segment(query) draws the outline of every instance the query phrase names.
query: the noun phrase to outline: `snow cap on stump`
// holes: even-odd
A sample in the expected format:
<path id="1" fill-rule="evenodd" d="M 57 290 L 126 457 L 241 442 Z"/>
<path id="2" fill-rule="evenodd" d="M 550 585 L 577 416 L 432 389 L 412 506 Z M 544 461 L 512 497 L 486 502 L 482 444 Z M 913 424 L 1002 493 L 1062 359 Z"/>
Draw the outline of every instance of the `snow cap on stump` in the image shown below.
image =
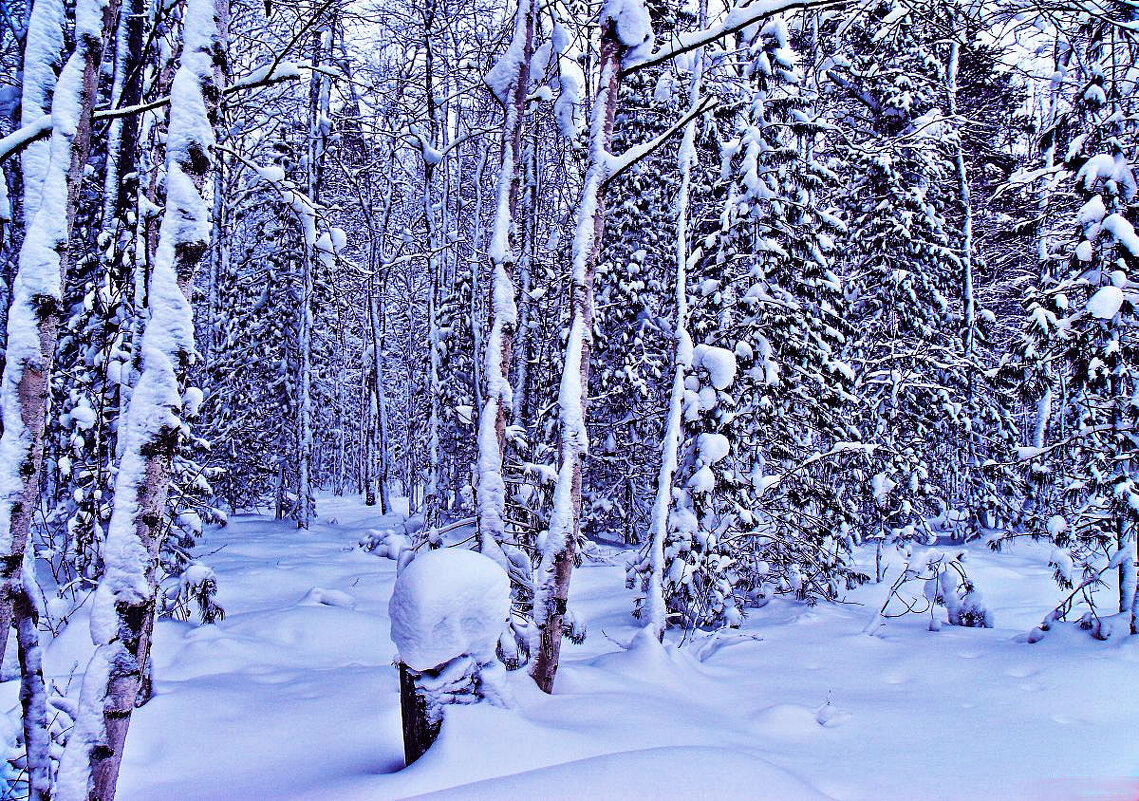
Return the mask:
<path id="1" fill-rule="evenodd" d="M 415 671 L 430 670 L 460 656 L 468 655 L 483 663 L 493 660 L 498 640 L 508 618 L 510 607 L 510 582 L 504 570 L 490 558 L 474 551 L 444 548 L 420 555 L 405 568 L 397 578 L 389 606 L 392 639 L 398 648 L 400 660 Z"/>

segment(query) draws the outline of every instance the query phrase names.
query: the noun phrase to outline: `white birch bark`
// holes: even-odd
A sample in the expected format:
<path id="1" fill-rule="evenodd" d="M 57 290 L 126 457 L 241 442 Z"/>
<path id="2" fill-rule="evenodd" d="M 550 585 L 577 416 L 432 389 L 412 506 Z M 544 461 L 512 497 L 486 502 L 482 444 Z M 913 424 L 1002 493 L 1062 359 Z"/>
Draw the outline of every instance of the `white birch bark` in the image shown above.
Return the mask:
<path id="1" fill-rule="evenodd" d="M 502 473 L 508 412 L 511 407 L 512 391 L 509 379 L 511 349 L 517 318 L 513 272 L 515 261 L 515 213 L 519 188 L 521 133 L 530 74 L 536 6 L 535 0 L 519 0 L 512 40 L 508 50 L 487 76 L 486 81 L 503 107 L 502 150 L 495 199 L 495 210 L 488 251 L 491 262 L 489 324 L 484 367 L 487 390 L 478 426 L 478 548 L 508 570 L 509 564 L 501 548 L 505 537 L 506 488 Z"/>
<path id="2" fill-rule="evenodd" d="M 692 169 L 695 159 L 695 137 L 698 120 L 694 118 L 686 124 L 678 158 L 680 178 L 680 184 L 675 206 L 677 223 L 676 240 L 675 289 L 676 310 L 674 372 L 669 399 L 661 462 L 650 520 L 648 552 L 649 572 L 642 614 L 646 627 L 658 640 L 662 640 L 667 624 L 667 614 L 663 583 L 665 566 L 665 552 L 672 499 L 673 480 L 678 466 L 678 451 L 681 443 L 683 403 L 685 390 L 684 381 L 692 366 L 693 346 L 687 327 L 688 208 Z M 690 107 L 695 108 L 700 100 L 704 51 L 702 47 L 695 53 L 689 92 Z"/>
<path id="3" fill-rule="evenodd" d="M 218 29 L 213 0 L 188 0 L 185 13 L 181 64 L 173 79 L 166 146 L 167 200 L 147 295 L 149 315 L 140 341 L 142 368 L 122 423 L 123 454 L 115 489 L 112 517 L 104 546 L 104 571 L 92 600 L 91 631 L 96 649 L 84 676 L 76 719 L 60 765 L 58 790 L 61 801 L 112 801 L 131 715 L 136 702 L 149 652 L 155 611 L 156 567 L 170 481 L 170 466 L 182 421 L 179 370 L 194 354 L 194 333 L 190 299 L 194 273 L 210 242 L 210 205 L 203 196 L 212 164 L 213 128 L 207 98 L 217 99 L 213 85 Z"/>
<path id="4" fill-rule="evenodd" d="M 56 68 L 60 61 L 63 42 L 64 8 L 61 0 L 36 0 L 31 7 L 24 51 L 23 78 L 21 89 L 21 127 L 30 125 L 51 112 L 53 90 L 56 83 Z M 25 228 L 29 227 L 38 210 L 50 156 L 50 144 L 46 139 L 29 143 L 20 157 L 23 182 L 23 209 Z"/>
<path id="5" fill-rule="evenodd" d="M 563 636 L 563 622 L 580 526 L 582 461 L 588 447 L 585 402 L 588 380 L 594 306 L 593 279 L 605 223 L 603 186 L 611 171 L 610 143 L 620 77 L 620 63 L 624 48 L 618 36 L 616 21 L 608 18 L 603 21 L 600 50 L 600 80 L 592 108 L 590 124 L 589 166 L 578 205 L 572 258 L 570 331 L 566 342 L 558 402 L 559 462 L 550 523 L 535 582 L 533 617 L 536 626 L 535 641 L 531 643 L 531 674 L 542 691 L 552 692 Z"/>
<path id="6" fill-rule="evenodd" d="M 90 151 L 91 120 L 98 87 L 98 69 L 107 33 L 117 9 L 117 0 L 80 0 L 75 9 L 75 46 L 52 89 L 52 67 L 62 46 L 62 9 L 49 1 L 41 8 L 33 7 L 29 26 L 30 70 L 24 88 L 27 114 L 40 112 L 51 96 L 51 136 L 45 147 L 24 155 L 31 206 L 13 287 L 7 326 L 6 359 L 0 385 L 0 413 L 3 417 L 3 432 L 0 436 L 0 656 L 5 650 L 14 616 L 21 664 L 23 720 L 32 799 L 50 797 L 50 763 L 45 692 L 40 668 L 34 571 L 24 572 L 26 547 L 33 517 L 38 509 L 43 466 L 43 437 L 50 376 L 56 344 L 63 287 L 69 265 L 71 236 L 85 164 Z"/>

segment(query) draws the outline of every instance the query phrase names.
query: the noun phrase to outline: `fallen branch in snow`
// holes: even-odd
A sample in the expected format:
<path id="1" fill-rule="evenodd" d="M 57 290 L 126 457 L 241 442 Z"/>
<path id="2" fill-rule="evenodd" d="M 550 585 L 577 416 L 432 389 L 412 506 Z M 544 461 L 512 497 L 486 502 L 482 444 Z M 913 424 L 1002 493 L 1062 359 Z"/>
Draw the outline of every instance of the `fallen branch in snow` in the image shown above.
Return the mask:
<path id="1" fill-rule="evenodd" d="M 476 517 L 467 517 L 437 528 L 436 533 L 441 535 L 465 526 L 474 525 L 476 521 Z"/>
<path id="2" fill-rule="evenodd" d="M 1069 594 L 1044 617 L 1040 625 L 1034 628 L 1027 636 L 1028 643 L 1038 643 L 1056 622 L 1065 620 L 1072 610 L 1077 596 L 1082 595 L 1090 610 L 1081 619 L 1078 624 L 1084 629 L 1092 632 L 1092 636 L 1098 639 L 1108 639 L 1100 634 L 1100 615 L 1096 614 L 1094 603 L 1086 590 L 1101 583 L 1103 575 L 1109 570 L 1118 566 L 1110 561 L 1105 566 L 1075 586 Z"/>

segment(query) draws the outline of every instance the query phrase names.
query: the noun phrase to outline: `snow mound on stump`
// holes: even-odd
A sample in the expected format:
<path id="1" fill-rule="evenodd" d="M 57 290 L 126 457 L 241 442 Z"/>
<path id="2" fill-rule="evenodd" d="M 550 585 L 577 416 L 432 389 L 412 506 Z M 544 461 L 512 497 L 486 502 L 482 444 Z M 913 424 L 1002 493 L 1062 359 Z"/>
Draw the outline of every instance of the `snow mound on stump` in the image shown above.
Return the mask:
<path id="1" fill-rule="evenodd" d="M 413 670 L 427 671 L 463 655 L 475 657 L 480 663 L 494 660 L 497 642 L 509 615 L 510 603 L 510 584 L 506 573 L 491 559 L 477 552 L 458 549 L 439 549 L 419 556 L 398 576 L 389 605 L 392 641 L 396 644 L 401 660 Z"/>

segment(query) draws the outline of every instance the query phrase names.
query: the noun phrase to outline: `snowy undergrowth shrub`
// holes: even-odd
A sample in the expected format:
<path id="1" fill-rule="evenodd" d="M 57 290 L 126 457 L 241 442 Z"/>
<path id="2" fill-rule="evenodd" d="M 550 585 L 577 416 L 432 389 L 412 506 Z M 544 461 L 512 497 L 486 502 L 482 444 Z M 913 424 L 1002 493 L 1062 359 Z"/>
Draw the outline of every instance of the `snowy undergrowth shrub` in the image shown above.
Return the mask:
<path id="1" fill-rule="evenodd" d="M 172 598 L 169 591 L 164 585 L 163 590 L 167 594 L 168 613 L 176 619 L 187 620 L 191 617 L 192 611 L 195 607 L 204 625 L 214 623 L 224 618 L 225 610 L 214 600 L 218 587 L 216 574 L 211 568 L 197 561 L 188 564 L 177 578 L 177 588 Z"/>
<path id="2" fill-rule="evenodd" d="M 910 614 L 929 614 L 929 631 L 939 631 L 943 623 L 937 614 L 939 608 L 944 609 L 947 623 L 954 626 L 992 628 L 993 618 L 974 582 L 968 577 L 965 567 L 966 553 L 962 551 L 952 553 L 929 549 L 915 554 L 905 562 L 901 572 L 891 587 L 884 603 L 866 629 L 871 634 L 883 626 L 887 619 L 900 617 Z"/>
<path id="3" fill-rule="evenodd" d="M 22 801 L 29 798 L 28 778 L 24 739 L 18 715 L 0 716 L 0 798 L 4 801 Z M 52 680 L 47 688 L 47 726 L 50 743 L 49 747 L 50 773 L 54 777 L 57 772 L 60 758 L 77 713 L 77 700 L 75 696 L 76 664 L 62 685 Z"/>
<path id="4" fill-rule="evenodd" d="M 413 541 L 408 535 L 398 530 L 391 529 L 387 530 L 370 530 L 364 535 L 359 544 L 362 549 L 379 557 L 398 560 L 404 551 L 413 548 Z"/>
<path id="5" fill-rule="evenodd" d="M 0 779 L 5 791 L 4 798 L 18 799 L 26 797 L 27 789 L 25 751 L 22 740 L 22 729 L 19 716 L 13 714 L 0 716 Z"/>

